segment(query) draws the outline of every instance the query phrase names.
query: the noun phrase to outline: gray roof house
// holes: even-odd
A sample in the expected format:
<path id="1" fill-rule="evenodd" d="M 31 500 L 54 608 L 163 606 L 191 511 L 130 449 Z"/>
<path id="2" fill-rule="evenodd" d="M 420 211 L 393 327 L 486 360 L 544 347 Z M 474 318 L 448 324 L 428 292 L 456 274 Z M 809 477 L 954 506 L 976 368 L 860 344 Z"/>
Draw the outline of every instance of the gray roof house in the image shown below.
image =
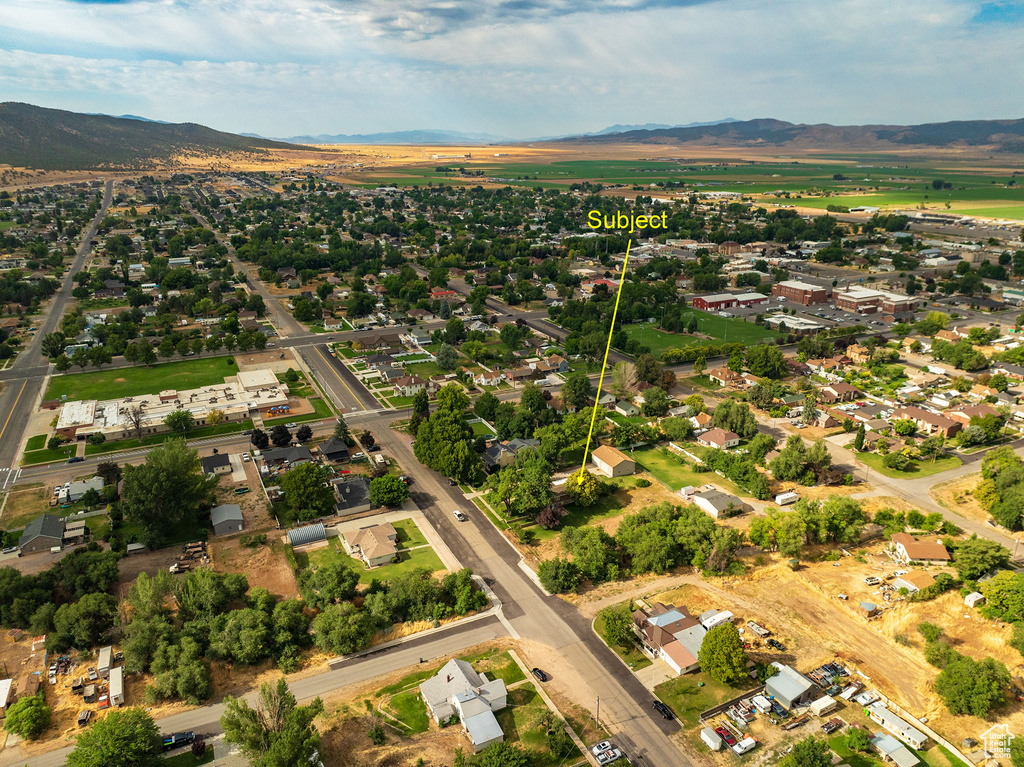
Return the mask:
<path id="1" fill-rule="evenodd" d="M 772 664 L 780 672 L 767 680 L 765 687 L 765 693 L 777 701 L 786 709 L 791 709 L 795 706 L 809 701 L 815 694 L 817 687 L 807 678 L 791 667 L 777 662 Z"/>
<path id="2" fill-rule="evenodd" d="M 236 532 L 243 530 L 243 516 L 239 504 L 223 504 L 216 507 L 211 510 L 211 523 L 214 529 L 215 535 L 221 535 Z"/>
<path id="3" fill-rule="evenodd" d="M 336 507 L 336 513 L 340 516 L 354 514 L 371 510 L 372 506 L 369 497 L 370 481 L 365 477 L 360 476 L 346 480 L 337 480 L 332 482 L 337 500 Z"/>
<path id="4" fill-rule="evenodd" d="M 287 447 L 275 448 L 268 450 L 263 453 L 264 462 L 268 465 L 282 464 L 286 462 L 293 466 L 312 461 L 312 456 L 308 448 L 304 446 L 285 446 Z"/>
<path id="5" fill-rule="evenodd" d="M 349 452 L 348 445 L 342 440 L 332 437 L 320 445 L 320 453 L 327 459 L 333 461 L 347 461 L 349 458 Z"/>
<path id="6" fill-rule="evenodd" d="M 428 710 L 436 721 L 441 722 L 457 714 L 476 754 L 492 743 L 503 741 L 503 732 L 493 713 L 505 708 L 507 704 L 507 693 L 503 679 L 488 680 L 486 676 L 475 671 L 470 664 L 459 659 L 452 659 L 433 677 L 421 683 L 419 689 Z"/>
<path id="7" fill-rule="evenodd" d="M 55 546 L 61 546 L 64 532 L 64 519 L 55 515 L 43 514 L 27 524 L 19 540 L 19 547 L 23 553 L 29 553 L 48 550 Z"/>
<path id="8" fill-rule="evenodd" d="M 72 482 L 68 492 L 68 501 L 72 503 L 79 501 L 90 489 L 96 490 L 102 497 L 104 486 L 104 479 L 99 476 L 95 476 L 88 480 Z"/>
<path id="9" fill-rule="evenodd" d="M 224 453 L 219 453 L 213 455 L 201 458 L 201 464 L 204 474 L 220 475 L 232 472 L 228 454 Z"/>
<path id="10" fill-rule="evenodd" d="M 914 767 L 922 762 L 902 743 L 887 733 L 879 733 L 873 737 L 872 742 L 879 753 L 883 755 L 887 763 L 893 764 L 899 767 Z"/>

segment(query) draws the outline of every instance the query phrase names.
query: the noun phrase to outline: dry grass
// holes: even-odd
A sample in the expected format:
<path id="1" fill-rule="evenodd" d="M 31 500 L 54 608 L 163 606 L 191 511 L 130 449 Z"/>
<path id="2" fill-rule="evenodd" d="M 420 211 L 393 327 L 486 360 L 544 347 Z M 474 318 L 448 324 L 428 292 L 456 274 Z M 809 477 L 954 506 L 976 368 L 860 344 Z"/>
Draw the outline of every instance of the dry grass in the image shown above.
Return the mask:
<path id="1" fill-rule="evenodd" d="M 992 517 L 973 496 L 973 491 L 981 480 L 980 473 L 972 473 L 932 487 L 930 491 L 931 497 L 944 507 L 966 518 L 984 523 Z"/>
<path id="2" fill-rule="evenodd" d="M 4 529 L 13 530 L 23 527 L 33 519 L 46 512 L 49 508 L 49 499 L 53 495 L 49 487 L 42 485 L 38 485 L 30 488 L 20 489 L 10 492 L 7 498 L 0 521 Z M 46 495 L 49 489 L 50 495 Z"/>

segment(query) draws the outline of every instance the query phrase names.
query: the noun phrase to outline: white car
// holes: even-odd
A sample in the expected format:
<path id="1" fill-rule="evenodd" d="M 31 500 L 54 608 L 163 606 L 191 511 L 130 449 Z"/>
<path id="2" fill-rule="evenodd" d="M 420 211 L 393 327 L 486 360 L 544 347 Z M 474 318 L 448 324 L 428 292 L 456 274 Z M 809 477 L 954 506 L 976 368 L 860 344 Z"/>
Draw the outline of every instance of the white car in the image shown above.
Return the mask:
<path id="1" fill-rule="evenodd" d="M 460 510 L 454 510 L 453 515 L 459 522 L 468 521 L 468 517 Z"/>
<path id="2" fill-rule="evenodd" d="M 597 758 L 599 765 L 609 765 L 623 757 L 623 752 L 616 748 L 609 751 L 604 752 L 598 755 Z"/>
<path id="3" fill-rule="evenodd" d="M 292 422 L 285 424 L 286 428 L 294 428 L 298 426 L 299 425 L 295 422 Z"/>
<path id="4" fill-rule="evenodd" d="M 597 756 L 600 754 L 613 748 L 611 742 L 606 740 L 592 746 L 591 749 L 593 755 Z"/>
<path id="5" fill-rule="evenodd" d="M 248 453 L 244 453 L 242 457 L 243 462 L 250 462 L 250 456 Z"/>

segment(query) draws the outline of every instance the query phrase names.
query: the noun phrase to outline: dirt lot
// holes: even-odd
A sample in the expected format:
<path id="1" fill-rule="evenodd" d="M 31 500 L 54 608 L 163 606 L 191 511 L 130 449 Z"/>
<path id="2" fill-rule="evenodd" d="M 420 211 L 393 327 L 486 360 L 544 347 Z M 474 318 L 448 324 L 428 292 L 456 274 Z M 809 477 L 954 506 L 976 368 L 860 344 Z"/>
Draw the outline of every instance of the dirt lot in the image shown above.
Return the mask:
<path id="1" fill-rule="evenodd" d="M 293 598 L 298 596 L 297 583 L 291 568 L 286 560 L 283 543 L 277 542 L 252 548 L 240 546 L 240 535 L 227 538 L 219 538 L 211 542 L 210 547 L 214 569 L 221 572 L 240 573 L 247 576 L 251 587 L 258 585 L 268 589 L 271 593 L 280 598 Z"/>
<path id="2" fill-rule="evenodd" d="M 0 518 L 0 522 L 5 530 L 14 530 L 24 527 L 28 522 L 49 510 L 49 502 L 53 495 L 53 484 L 39 484 L 24 488 L 19 488 L 9 493 Z"/>
<path id="3" fill-rule="evenodd" d="M 934 500 L 944 507 L 969 519 L 984 523 L 991 519 L 990 515 L 973 496 L 973 491 L 981 480 L 981 473 L 972 473 L 944 483 L 934 486 L 930 490 L 930 494 Z"/>
<path id="4" fill-rule="evenodd" d="M 231 474 L 221 475 L 216 491 L 216 500 L 218 504 L 236 504 L 240 506 L 243 517 L 244 532 L 249 533 L 276 527 L 276 522 L 270 514 L 268 504 L 265 496 L 260 488 L 260 483 L 254 463 L 250 462 L 245 464 L 247 482 L 237 484 L 231 481 Z M 239 496 L 234 493 L 235 488 L 248 486 L 251 492 Z"/>
<path id="5" fill-rule="evenodd" d="M 254 369 L 269 369 L 276 373 L 285 373 L 289 368 L 298 369 L 297 364 L 290 349 L 273 349 L 235 354 L 236 362 L 240 371 L 246 371 Z"/>

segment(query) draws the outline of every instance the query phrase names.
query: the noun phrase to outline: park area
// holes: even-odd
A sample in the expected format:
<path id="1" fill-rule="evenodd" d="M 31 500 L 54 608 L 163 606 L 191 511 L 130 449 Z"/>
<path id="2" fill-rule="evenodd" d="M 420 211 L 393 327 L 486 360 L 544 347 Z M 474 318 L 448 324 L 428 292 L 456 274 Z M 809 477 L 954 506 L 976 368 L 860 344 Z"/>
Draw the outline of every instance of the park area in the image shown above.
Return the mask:
<path id="1" fill-rule="evenodd" d="M 184 390 L 222 383 L 225 377 L 234 376 L 238 371 L 233 357 L 222 356 L 157 364 L 151 367 L 140 366 L 61 375 L 52 377 L 43 400 L 58 400 L 66 396 L 68 400 L 97 400 L 157 393 L 166 389 Z"/>
<path id="2" fill-rule="evenodd" d="M 779 332 L 756 325 L 754 322 L 738 318 L 724 318 L 714 314 L 694 309 L 687 309 L 683 316 L 693 315 L 698 321 L 698 334 L 672 333 L 658 329 L 655 323 L 643 323 L 626 325 L 623 329 L 628 333 L 630 338 L 650 348 L 653 354 L 659 358 L 666 350 L 712 343 L 743 343 L 747 345 L 753 345 L 767 339 L 772 340 L 779 337 Z"/>

